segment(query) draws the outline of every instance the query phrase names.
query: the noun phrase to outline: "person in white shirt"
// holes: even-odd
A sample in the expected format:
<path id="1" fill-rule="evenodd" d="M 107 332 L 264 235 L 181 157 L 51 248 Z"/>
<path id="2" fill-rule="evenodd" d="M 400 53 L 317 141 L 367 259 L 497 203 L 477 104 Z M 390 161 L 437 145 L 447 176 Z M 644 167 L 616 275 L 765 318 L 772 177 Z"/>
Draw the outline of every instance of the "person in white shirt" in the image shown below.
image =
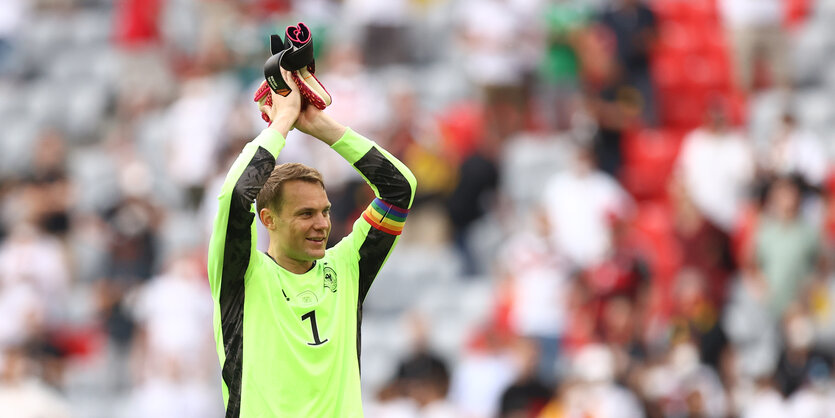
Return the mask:
<path id="1" fill-rule="evenodd" d="M 622 219 L 627 217 L 633 206 L 633 201 L 614 178 L 596 168 L 590 149 L 579 147 L 572 168 L 557 174 L 547 181 L 543 191 L 541 203 L 549 226 L 549 237 L 557 250 L 566 257 L 573 266 L 581 268 L 592 266 L 604 260 L 611 248 L 612 219 Z"/>
<path id="2" fill-rule="evenodd" d="M 808 185 L 821 186 L 825 179 L 828 171 L 827 153 L 820 138 L 810 131 L 799 126 L 792 113 L 785 113 L 782 118 L 781 125 L 776 131 L 775 137 L 770 141 L 764 163 L 766 169 L 780 176 L 795 174 L 799 174 Z"/>
<path id="3" fill-rule="evenodd" d="M 738 86 L 745 91 L 751 91 L 754 87 L 754 77 L 758 54 L 763 54 L 768 64 L 769 72 L 773 85 L 780 87 L 788 86 L 789 79 L 788 38 L 782 26 L 783 9 L 781 0 L 721 0 L 719 3 L 721 16 L 730 41 Z"/>
<path id="4" fill-rule="evenodd" d="M 720 102 L 714 102 L 710 107 L 705 125 L 693 131 L 686 136 L 678 159 L 678 178 L 700 212 L 715 225 L 726 232 L 732 230 L 740 209 L 755 175 L 755 167 L 753 153 L 746 137 L 735 131 L 728 125 L 726 107 Z"/>

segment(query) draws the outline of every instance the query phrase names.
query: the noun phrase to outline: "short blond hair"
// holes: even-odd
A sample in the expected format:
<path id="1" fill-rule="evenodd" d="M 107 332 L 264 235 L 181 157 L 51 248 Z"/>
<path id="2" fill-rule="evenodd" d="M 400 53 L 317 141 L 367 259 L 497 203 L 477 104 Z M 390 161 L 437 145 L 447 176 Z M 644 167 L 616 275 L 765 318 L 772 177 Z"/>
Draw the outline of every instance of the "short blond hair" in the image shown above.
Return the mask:
<path id="1" fill-rule="evenodd" d="M 275 166 L 273 170 L 262 188 L 259 192 L 256 198 L 256 207 L 259 214 L 264 207 L 279 211 L 281 204 L 283 184 L 289 181 L 298 180 L 318 184 L 324 189 L 324 183 L 321 173 L 316 169 L 300 163 L 286 163 Z"/>

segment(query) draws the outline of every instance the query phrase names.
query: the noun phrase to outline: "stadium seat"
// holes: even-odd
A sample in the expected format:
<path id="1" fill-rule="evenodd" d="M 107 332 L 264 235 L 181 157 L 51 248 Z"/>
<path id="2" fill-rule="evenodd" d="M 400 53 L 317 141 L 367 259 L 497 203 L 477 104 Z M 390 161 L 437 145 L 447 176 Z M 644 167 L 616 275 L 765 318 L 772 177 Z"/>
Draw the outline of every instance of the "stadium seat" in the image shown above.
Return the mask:
<path id="1" fill-rule="evenodd" d="M 672 285 L 675 275 L 681 266 L 682 254 L 675 237 L 674 226 L 674 216 L 671 208 L 666 204 L 660 201 L 650 201 L 640 204 L 633 222 L 634 231 L 639 238 L 635 241 L 644 247 L 640 250 L 648 259 L 653 278 L 652 285 L 652 297 L 655 303 L 661 305 L 654 307 L 663 312 L 668 312 L 670 308 Z"/>
<path id="2" fill-rule="evenodd" d="M 702 25 L 708 23 L 714 23 L 718 22 L 719 18 L 716 0 L 687 0 L 681 2 L 685 4 L 682 6 L 685 10 L 685 17 L 688 22 L 695 25 Z"/>
<path id="3" fill-rule="evenodd" d="M 665 21 L 678 21 L 686 19 L 687 8 L 686 1 L 678 0 L 656 0 L 651 3 L 652 9 L 660 20 Z"/>
<path id="4" fill-rule="evenodd" d="M 0 119 L 3 129 L 3 138 L 0 142 L 0 175 L 18 175 L 23 174 L 28 167 L 28 163 L 31 159 L 34 141 L 38 134 L 37 125 L 33 124 L 23 115 L 15 113 L 7 114 L 4 119 Z"/>
<path id="5" fill-rule="evenodd" d="M 682 89 L 674 92 L 670 92 L 661 96 L 661 117 L 666 127 L 671 128 L 685 130 L 690 130 L 702 124 L 705 105 L 702 95 L 687 95 Z"/>
<path id="6" fill-rule="evenodd" d="M 682 135 L 677 132 L 669 130 L 641 130 L 625 135 L 623 140 L 624 164 L 622 175 L 622 181 L 626 189 L 638 200 L 657 199 L 665 199 L 667 184 L 679 151 Z"/>
<path id="7" fill-rule="evenodd" d="M 670 52 L 685 53 L 697 49 L 701 42 L 696 31 L 690 26 L 676 22 L 665 22 L 660 25 L 658 41 L 656 47 L 661 53 Z"/>
<path id="8" fill-rule="evenodd" d="M 692 89 L 695 93 L 707 90 L 729 88 L 730 80 L 728 71 L 723 66 L 724 63 L 720 59 L 710 55 L 696 53 L 687 56 L 684 66 L 687 68 L 686 77 L 687 88 Z"/>
<path id="9" fill-rule="evenodd" d="M 64 121 L 63 125 L 67 128 L 68 139 L 88 143 L 94 140 L 93 136 L 98 130 L 100 123 L 104 116 L 107 109 L 109 96 L 106 88 L 102 83 L 92 79 L 74 83 L 65 103 L 67 106 L 66 111 L 63 115 Z"/>
<path id="10" fill-rule="evenodd" d="M 664 52 L 660 51 L 653 55 L 651 63 L 652 76 L 657 87 L 662 90 L 667 89 L 671 89 L 680 87 L 684 85 L 686 81 L 686 72 L 683 61 L 684 54 L 671 51 Z"/>

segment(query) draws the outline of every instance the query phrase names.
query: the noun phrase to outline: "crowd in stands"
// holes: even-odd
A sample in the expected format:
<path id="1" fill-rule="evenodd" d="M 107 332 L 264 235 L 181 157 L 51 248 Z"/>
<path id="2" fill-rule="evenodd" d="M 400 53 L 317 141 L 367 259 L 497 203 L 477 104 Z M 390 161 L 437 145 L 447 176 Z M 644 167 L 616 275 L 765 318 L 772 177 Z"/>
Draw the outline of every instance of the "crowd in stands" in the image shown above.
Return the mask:
<path id="1" fill-rule="evenodd" d="M 318 76 L 335 100 L 327 112 L 385 147 L 410 167 L 418 179 L 417 195 L 400 243 L 372 288 L 364 310 L 362 378 L 365 412 L 368 417 L 826 417 L 835 412 L 835 145 L 835 29 L 834 0 L 3 0 L 0 5 L 0 318 L 0 404 L 20 417 L 223 417 L 222 394 L 206 269 L 206 250 L 220 184 L 235 156 L 265 126 L 251 97 L 260 83 L 270 34 L 303 20 L 314 32 Z M 334 152 L 296 131 L 278 159 L 308 164 L 322 171 L 333 207 L 331 245 L 343 237 L 373 196 L 361 177 Z"/>

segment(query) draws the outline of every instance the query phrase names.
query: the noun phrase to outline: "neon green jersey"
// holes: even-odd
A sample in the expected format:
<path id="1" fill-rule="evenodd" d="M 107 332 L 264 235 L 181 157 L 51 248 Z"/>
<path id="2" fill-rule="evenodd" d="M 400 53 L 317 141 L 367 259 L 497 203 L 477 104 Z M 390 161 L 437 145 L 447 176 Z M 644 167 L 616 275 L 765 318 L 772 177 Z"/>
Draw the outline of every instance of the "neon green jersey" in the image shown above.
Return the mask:
<path id="1" fill-rule="evenodd" d="M 277 132 L 268 128 L 246 146 L 231 168 L 223 185 L 209 250 L 208 273 L 215 305 L 214 324 L 218 355 L 222 367 L 223 393 L 227 417 L 362 417 L 360 386 L 360 329 L 363 301 L 371 284 L 397 241 L 413 198 L 416 182 L 408 168 L 374 143 L 350 130 L 332 147 L 359 171 L 378 196 L 354 224 L 352 232 L 330 250 L 305 274 L 294 274 L 282 268 L 266 254 L 256 250 L 256 239 L 254 199 L 274 168 L 275 160 L 286 140 Z"/>

